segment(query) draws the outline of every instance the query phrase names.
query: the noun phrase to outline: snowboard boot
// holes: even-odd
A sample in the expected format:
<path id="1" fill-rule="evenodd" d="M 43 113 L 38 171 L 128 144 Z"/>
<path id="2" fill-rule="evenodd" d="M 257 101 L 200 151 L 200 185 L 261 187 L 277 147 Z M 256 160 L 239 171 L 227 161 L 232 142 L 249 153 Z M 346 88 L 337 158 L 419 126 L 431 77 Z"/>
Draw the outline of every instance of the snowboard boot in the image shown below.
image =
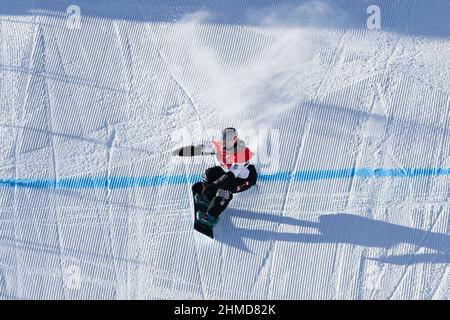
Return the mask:
<path id="1" fill-rule="evenodd" d="M 197 210 L 196 216 L 199 222 L 207 226 L 212 228 L 218 223 L 219 219 L 214 218 L 214 217 L 206 212 L 198 211 Z"/>
<path id="2" fill-rule="evenodd" d="M 210 203 L 209 199 L 203 196 L 202 195 L 201 193 L 197 193 L 194 195 L 194 199 L 197 209 L 200 211 L 206 212 L 207 211 L 210 204 Z"/>
<path id="3" fill-rule="evenodd" d="M 205 197 L 204 197 L 199 193 L 198 193 L 194 195 L 194 199 L 197 207 L 196 217 L 199 221 L 201 223 L 209 227 L 213 227 L 217 224 L 218 220 L 211 215 L 207 213 L 207 211 L 210 205 L 210 201 Z"/>

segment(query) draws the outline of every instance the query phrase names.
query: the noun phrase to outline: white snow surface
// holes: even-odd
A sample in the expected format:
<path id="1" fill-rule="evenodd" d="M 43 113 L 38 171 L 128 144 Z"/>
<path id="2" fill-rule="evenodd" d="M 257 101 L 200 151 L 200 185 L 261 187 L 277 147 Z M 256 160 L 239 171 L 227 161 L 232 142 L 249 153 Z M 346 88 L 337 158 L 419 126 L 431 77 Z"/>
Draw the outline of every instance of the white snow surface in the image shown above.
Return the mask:
<path id="1" fill-rule="evenodd" d="M 450 0 L 305 1 L 170 1 L 112 1 L 0 0 L 0 299 L 450 299 L 450 197 Z M 169 152 L 179 146 L 206 141 L 227 126 L 235 126 L 258 156 L 256 164 L 261 178 L 257 186 L 235 196 L 217 224 L 214 241 L 194 231 L 190 185 L 214 159 L 176 159 Z M 380 6 L 381 30 L 369 30 L 366 25 L 368 6 L 374 4 Z M 66 8 L 75 3 L 81 10 L 81 29 L 69 29 Z M 129 183 L 136 180 L 156 177 L 185 177 L 181 183 Z M 303 174 L 350 169 L 351 175 L 306 179 Z M 106 182 L 91 187 L 88 179 Z M 432 169 L 423 175 L 414 169 Z M 370 174 L 353 174 L 369 168 Z M 289 176 L 270 179 L 283 172 Z"/>

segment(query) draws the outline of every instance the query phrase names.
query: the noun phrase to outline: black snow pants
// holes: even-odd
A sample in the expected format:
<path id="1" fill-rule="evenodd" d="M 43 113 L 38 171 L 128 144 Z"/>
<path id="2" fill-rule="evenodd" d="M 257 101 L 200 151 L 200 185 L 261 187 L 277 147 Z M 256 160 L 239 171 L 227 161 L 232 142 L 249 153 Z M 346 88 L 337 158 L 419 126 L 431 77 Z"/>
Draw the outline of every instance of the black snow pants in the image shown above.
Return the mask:
<path id="1" fill-rule="evenodd" d="M 226 173 L 220 166 L 215 166 L 205 170 L 202 183 L 198 183 L 193 186 L 194 192 L 200 192 L 211 201 L 210 205 L 207 212 L 217 219 L 222 212 L 226 209 L 233 197 L 233 193 L 241 192 L 248 189 L 256 183 L 257 176 L 255 167 L 249 164 L 248 168 L 250 172 L 249 177 L 246 179 L 236 178 L 233 173 L 229 172 Z"/>

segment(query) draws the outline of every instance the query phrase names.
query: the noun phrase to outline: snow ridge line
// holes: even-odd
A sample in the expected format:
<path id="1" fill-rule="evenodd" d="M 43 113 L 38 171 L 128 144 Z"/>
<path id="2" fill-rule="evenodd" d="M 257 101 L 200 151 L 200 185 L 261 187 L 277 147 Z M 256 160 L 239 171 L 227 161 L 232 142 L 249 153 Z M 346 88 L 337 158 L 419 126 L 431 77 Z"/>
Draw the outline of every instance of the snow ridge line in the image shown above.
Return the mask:
<path id="1" fill-rule="evenodd" d="M 126 176 L 103 176 L 60 178 L 62 179 L 0 179 L 0 186 L 9 187 L 16 187 L 46 189 L 60 189 L 105 188 L 118 189 L 123 188 L 152 187 L 164 185 L 172 185 L 188 183 L 192 181 L 201 181 L 201 174 L 194 174 L 189 176 L 181 175 L 165 175 L 128 177 Z M 294 181 L 301 182 L 350 178 L 407 178 L 434 177 L 450 175 L 450 168 L 362 168 L 358 169 L 354 168 L 342 169 L 308 170 L 293 172 L 280 172 L 272 174 L 260 174 L 258 178 L 260 182 L 264 181 L 268 182 L 279 181 Z"/>

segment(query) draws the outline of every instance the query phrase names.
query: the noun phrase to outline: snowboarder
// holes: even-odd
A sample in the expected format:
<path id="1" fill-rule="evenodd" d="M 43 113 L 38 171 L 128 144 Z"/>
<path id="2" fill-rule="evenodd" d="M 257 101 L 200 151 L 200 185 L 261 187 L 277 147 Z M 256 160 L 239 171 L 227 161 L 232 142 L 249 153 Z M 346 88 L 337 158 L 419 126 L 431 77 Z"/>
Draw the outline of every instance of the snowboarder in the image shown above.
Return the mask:
<path id="1" fill-rule="evenodd" d="M 249 163 L 254 154 L 250 149 L 246 147 L 244 142 L 238 138 L 238 134 L 235 128 L 229 127 L 222 130 L 222 140 L 212 140 L 208 145 L 202 145 L 182 147 L 173 151 L 173 155 L 182 156 L 214 155 L 217 165 L 206 170 L 203 175 L 203 181 L 195 183 L 192 188 L 195 206 L 195 214 L 196 220 L 209 230 L 212 238 L 212 228 L 217 224 L 220 214 L 225 210 L 232 198 L 234 193 L 245 191 L 256 184 L 257 176 L 256 170 L 254 165 Z"/>

